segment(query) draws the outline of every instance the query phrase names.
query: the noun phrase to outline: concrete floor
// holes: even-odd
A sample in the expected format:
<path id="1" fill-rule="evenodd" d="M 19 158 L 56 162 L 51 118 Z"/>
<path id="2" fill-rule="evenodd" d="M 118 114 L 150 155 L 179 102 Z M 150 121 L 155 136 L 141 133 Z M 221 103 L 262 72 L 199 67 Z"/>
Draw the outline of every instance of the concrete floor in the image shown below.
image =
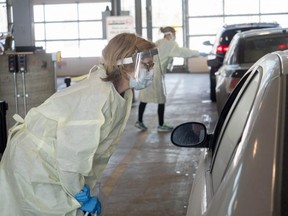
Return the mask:
<path id="1" fill-rule="evenodd" d="M 149 127 L 148 131 L 141 132 L 133 126 L 137 119 L 138 109 L 138 100 L 133 105 L 129 120 L 117 150 L 111 158 L 100 180 L 97 188 L 100 192 L 99 196 L 102 202 L 103 208 L 103 216 L 182 216 L 186 215 L 188 200 L 196 170 L 201 149 L 180 148 L 173 145 L 170 141 L 170 133 L 158 133 L 157 130 L 158 121 L 156 104 L 148 104 L 144 116 L 144 122 Z M 165 121 L 171 125 L 176 126 L 184 122 L 191 121 L 196 121 L 201 122 L 208 117 L 212 118 L 208 130 L 208 132 L 212 130 L 218 117 L 215 104 L 209 102 L 209 77 L 207 73 L 192 74 L 190 73 L 170 73 L 166 75 L 167 100 L 165 114 Z M 136 91 L 135 95 L 137 100 L 138 95 Z"/>

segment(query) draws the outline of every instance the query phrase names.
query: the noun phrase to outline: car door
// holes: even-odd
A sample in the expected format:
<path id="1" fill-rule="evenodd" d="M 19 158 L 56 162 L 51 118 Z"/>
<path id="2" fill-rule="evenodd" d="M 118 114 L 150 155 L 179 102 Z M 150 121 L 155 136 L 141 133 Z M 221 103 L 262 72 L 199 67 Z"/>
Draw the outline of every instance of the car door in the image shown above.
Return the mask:
<path id="1" fill-rule="evenodd" d="M 193 185 L 189 201 L 189 204 L 187 212 L 187 216 L 198 215 L 205 215 L 210 203 L 220 184 L 230 163 L 232 157 L 240 138 L 251 109 L 260 82 L 261 74 L 257 71 L 252 71 L 243 77 L 229 98 L 220 115 L 214 133 L 210 149 L 204 151 L 201 159 L 199 165 Z"/>

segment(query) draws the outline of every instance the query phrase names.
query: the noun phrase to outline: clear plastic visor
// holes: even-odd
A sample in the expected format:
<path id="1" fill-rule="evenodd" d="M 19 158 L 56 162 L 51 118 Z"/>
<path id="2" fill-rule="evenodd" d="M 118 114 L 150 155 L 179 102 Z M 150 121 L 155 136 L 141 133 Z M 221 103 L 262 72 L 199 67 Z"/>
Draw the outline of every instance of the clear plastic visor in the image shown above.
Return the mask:
<path id="1" fill-rule="evenodd" d="M 132 67 L 134 67 L 135 76 L 134 76 L 137 81 L 138 79 L 141 75 L 140 73 L 146 73 L 151 71 L 151 73 L 153 69 L 157 67 L 157 70 L 161 70 L 159 57 L 157 48 L 155 48 L 150 50 L 136 53 L 136 54 L 131 57 L 127 57 L 122 60 L 117 60 L 117 65 L 126 64 L 132 64 Z"/>

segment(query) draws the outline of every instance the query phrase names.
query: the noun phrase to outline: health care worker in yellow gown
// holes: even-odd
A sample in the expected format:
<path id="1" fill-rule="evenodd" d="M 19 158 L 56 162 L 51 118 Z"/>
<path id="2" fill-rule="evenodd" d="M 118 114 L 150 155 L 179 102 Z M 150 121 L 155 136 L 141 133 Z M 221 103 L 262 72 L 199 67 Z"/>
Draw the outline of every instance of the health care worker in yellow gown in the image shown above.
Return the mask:
<path id="1" fill-rule="evenodd" d="M 138 115 L 138 120 L 135 124 L 135 126 L 142 130 L 147 130 L 147 126 L 143 123 L 143 116 L 147 103 L 154 103 L 158 104 L 158 121 L 159 123 L 157 128 L 158 132 L 170 132 L 174 128 L 168 125 L 164 121 L 164 113 L 166 100 L 165 85 L 163 78 L 167 68 L 171 69 L 173 57 L 181 57 L 185 58 L 196 57 L 201 54 L 196 50 L 192 50 L 188 48 L 180 47 L 175 40 L 176 34 L 175 28 L 169 26 L 165 27 L 161 27 L 160 30 L 164 35 L 164 37 L 156 42 L 157 47 L 159 52 L 160 64 L 161 68 L 157 66 L 159 65 L 155 65 L 154 70 L 154 76 L 152 84 L 148 88 L 144 89 L 139 92 L 139 99 L 140 101 Z"/>
<path id="2" fill-rule="evenodd" d="M 2 158 L 0 169 L 0 214 L 4 216 L 69 216 L 82 215 L 86 212 L 101 214 L 100 202 L 97 197 L 90 195 L 90 188 L 93 188 L 104 169 L 126 125 L 130 112 L 132 100 L 132 93 L 131 88 L 142 89 L 146 87 L 153 81 L 153 58 L 157 53 L 154 43 L 148 41 L 133 34 L 123 33 L 113 37 L 103 51 L 103 64 L 98 66 L 96 71 L 91 72 L 88 78 L 72 86 L 54 94 L 41 105 L 30 110 L 24 120 L 16 116 L 18 123 L 9 132 L 7 147 Z"/>

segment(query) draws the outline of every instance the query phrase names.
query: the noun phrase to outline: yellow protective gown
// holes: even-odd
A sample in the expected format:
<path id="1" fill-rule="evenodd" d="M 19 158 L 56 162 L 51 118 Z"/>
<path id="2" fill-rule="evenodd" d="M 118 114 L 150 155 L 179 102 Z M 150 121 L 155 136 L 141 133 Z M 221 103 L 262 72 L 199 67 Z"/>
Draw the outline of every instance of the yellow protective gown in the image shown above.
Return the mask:
<path id="1" fill-rule="evenodd" d="M 153 69 L 154 75 L 153 82 L 148 87 L 144 89 L 139 91 L 139 101 L 147 103 L 154 103 L 161 104 L 166 103 L 165 85 L 164 80 L 164 74 L 166 73 L 166 69 L 169 63 L 175 57 L 179 57 L 188 58 L 192 57 L 199 56 L 199 52 L 195 50 L 190 49 L 181 47 L 173 40 L 168 40 L 164 38 L 157 41 L 156 44 L 158 51 L 160 60 L 161 70 L 156 63 Z"/>
<path id="2" fill-rule="evenodd" d="M 18 118 L 19 123 L 10 129 L 7 146 L 0 165 L 0 209 L 1 215 L 10 216 L 68 216 L 83 215 L 82 211 L 76 210 L 81 206 L 73 196 L 82 189 L 84 182 L 92 188 L 96 185 L 96 179 L 100 177 L 124 129 L 131 110 L 132 96 L 132 90 L 126 91 L 124 97 L 118 94 L 112 83 L 102 81 L 100 77 L 106 77 L 104 69 L 101 65 L 96 72 L 92 73 L 89 78 L 78 83 L 53 95 L 41 105 L 30 110 L 23 122 Z"/>

